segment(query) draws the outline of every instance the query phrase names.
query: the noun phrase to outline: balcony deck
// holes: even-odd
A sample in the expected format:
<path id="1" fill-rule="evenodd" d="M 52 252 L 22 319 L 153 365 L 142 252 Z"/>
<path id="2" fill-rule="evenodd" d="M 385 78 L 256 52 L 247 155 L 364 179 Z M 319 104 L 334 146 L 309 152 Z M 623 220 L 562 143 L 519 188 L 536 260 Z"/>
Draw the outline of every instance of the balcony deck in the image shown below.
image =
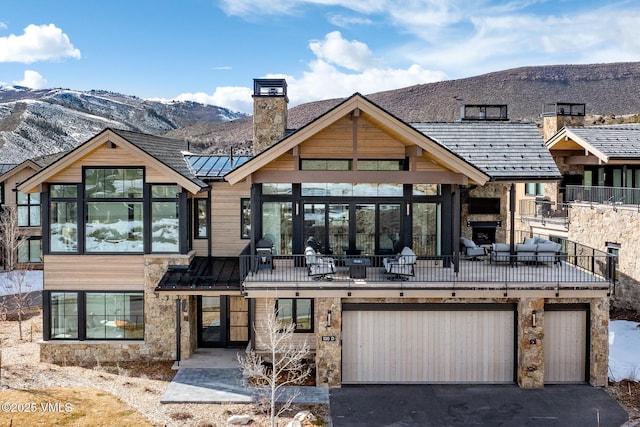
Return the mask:
<path id="1" fill-rule="evenodd" d="M 350 269 L 340 258 L 335 258 L 336 272 L 325 277 L 309 276 L 303 257 L 292 256 L 273 259 L 273 269 L 249 269 L 253 257 L 248 256 L 240 261 L 246 275 L 243 282 L 243 290 L 249 296 L 262 296 L 273 295 L 276 290 L 281 297 L 284 292 L 299 296 L 317 294 L 321 290 L 323 295 L 380 297 L 392 295 L 398 296 L 443 297 L 491 297 L 522 296 L 532 294 L 553 297 L 563 296 L 570 297 L 608 294 L 611 284 L 606 274 L 595 274 L 591 271 L 606 272 L 607 258 L 572 256 L 561 256 L 557 262 L 533 263 L 490 263 L 487 257 L 475 260 L 461 259 L 456 273 L 452 257 L 440 257 L 432 259 L 418 259 L 412 276 L 395 276 L 387 274 L 382 266 L 382 257 L 370 256 L 371 264 L 353 276 L 362 278 L 353 278 Z"/>

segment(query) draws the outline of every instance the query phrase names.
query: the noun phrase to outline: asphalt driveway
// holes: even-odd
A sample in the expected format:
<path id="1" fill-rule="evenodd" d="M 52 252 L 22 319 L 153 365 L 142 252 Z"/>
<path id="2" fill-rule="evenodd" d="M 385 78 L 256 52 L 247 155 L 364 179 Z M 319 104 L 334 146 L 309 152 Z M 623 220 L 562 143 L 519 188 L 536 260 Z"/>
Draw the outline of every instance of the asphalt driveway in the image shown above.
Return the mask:
<path id="1" fill-rule="evenodd" d="M 560 427 L 583 426 L 619 427 L 629 419 L 624 409 L 602 389 L 584 385 L 551 385 L 541 389 L 521 389 L 514 385 L 368 385 L 364 386 L 348 386 L 330 390 L 331 417 L 334 427 L 362 427 L 447 426 L 556 426 Z"/>

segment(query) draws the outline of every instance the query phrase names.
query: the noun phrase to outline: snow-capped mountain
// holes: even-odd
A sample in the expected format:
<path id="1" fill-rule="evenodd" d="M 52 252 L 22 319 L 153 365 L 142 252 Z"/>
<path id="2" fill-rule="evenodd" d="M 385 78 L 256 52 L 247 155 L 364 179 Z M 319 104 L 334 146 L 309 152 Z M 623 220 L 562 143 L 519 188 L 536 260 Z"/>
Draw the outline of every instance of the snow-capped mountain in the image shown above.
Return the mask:
<path id="1" fill-rule="evenodd" d="M 168 131 L 200 123 L 218 123 L 245 117 L 246 115 L 223 108 L 191 102 L 161 102 L 145 100 L 135 97 L 104 91 L 91 90 L 86 92 L 64 89 L 51 89 L 35 90 L 18 86 L 2 86 L 0 90 L 0 163 L 18 163 L 31 157 L 54 153 L 76 147 L 107 127 L 137 131 L 152 134 L 162 134 Z"/>

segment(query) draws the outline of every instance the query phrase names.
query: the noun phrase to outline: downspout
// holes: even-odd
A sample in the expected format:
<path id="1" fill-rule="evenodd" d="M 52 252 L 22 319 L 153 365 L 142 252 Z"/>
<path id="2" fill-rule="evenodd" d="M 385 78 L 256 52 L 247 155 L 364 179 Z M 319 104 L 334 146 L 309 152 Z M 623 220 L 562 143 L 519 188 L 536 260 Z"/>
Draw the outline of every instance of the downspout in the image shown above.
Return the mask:
<path id="1" fill-rule="evenodd" d="M 515 210 L 516 204 L 515 183 L 510 184 L 509 197 L 510 221 L 510 244 L 511 262 L 513 262 L 515 254 Z"/>
<path id="2" fill-rule="evenodd" d="M 461 206 L 460 187 L 456 185 L 451 188 L 454 190 L 453 195 L 453 205 L 452 210 L 454 214 L 452 216 L 453 222 L 452 249 L 454 260 L 454 273 L 458 274 L 459 270 L 459 251 L 461 227 Z"/>
<path id="3" fill-rule="evenodd" d="M 181 355 L 181 301 L 179 297 L 176 300 L 176 330 L 176 361 L 178 366 L 180 365 Z"/>

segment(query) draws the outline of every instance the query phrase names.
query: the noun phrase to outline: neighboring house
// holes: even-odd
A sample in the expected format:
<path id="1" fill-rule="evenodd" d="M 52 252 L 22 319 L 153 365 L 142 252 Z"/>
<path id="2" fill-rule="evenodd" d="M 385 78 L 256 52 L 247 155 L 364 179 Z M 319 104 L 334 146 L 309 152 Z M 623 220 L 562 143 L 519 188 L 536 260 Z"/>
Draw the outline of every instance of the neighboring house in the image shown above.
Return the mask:
<path id="1" fill-rule="evenodd" d="M 238 157 L 189 154 L 184 142 L 109 128 L 18 185 L 21 192 L 42 195 L 44 272 L 44 341 L 40 344 L 41 360 L 70 363 L 112 360 L 174 360 L 188 357 L 200 346 L 255 347 L 266 312 L 277 309 L 280 322 L 296 322 L 296 337 L 309 340 L 314 353 L 316 384 L 330 387 L 363 383 L 515 383 L 528 388 L 556 382 L 588 382 L 599 387 L 607 384 L 609 279 L 574 266 L 596 261 L 596 257 L 573 255 L 574 265 L 557 258 L 490 262 L 486 259 L 460 259 L 459 236 L 482 238 L 484 243 L 515 241 L 515 187 L 529 181 L 556 182 L 561 176 L 534 124 L 466 120 L 453 124 L 406 123 L 357 93 L 298 130 L 287 131 L 287 83 L 281 79 L 259 79 L 254 82 L 254 157 Z"/>
<path id="2" fill-rule="evenodd" d="M 28 178 L 45 166 L 57 160 L 62 154 L 59 153 L 30 159 L 18 164 L 0 164 L 0 208 L 11 206 L 16 207 L 18 211 L 18 222 L 17 226 L 24 229 L 24 235 L 29 236 L 25 242 L 20 245 L 17 255 L 18 268 L 42 269 L 40 195 L 36 193 L 24 193 L 16 189 L 18 183 Z M 0 269 L 5 269 L 4 260 L 0 256 Z"/>
<path id="3" fill-rule="evenodd" d="M 640 137 L 640 124 L 593 126 L 584 126 L 576 114 L 567 122 L 563 122 L 570 114 L 545 115 L 545 134 L 549 136 L 546 144 L 563 176 L 559 189 L 551 186 L 548 194 L 552 200 L 562 201 L 562 209 L 566 214 L 566 225 L 564 235 L 570 240 L 615 256 L 616 282 L 612 299 L 614 305 L 625 308 L 636 309 L 640 303 L 640 265 L 636 262 L 640 255 L 640 226 Z M 585 104 L 559 104 L 566 106 L 581 106 L 583 112 Z M 549 230 L 547 225 L 546 234 L 557 235 L 561 233 Z M 553 202 L 551 213 L 556 210 Z M 546 232 L 539 229 L 534 231 L 540 233 Z M 561 120 L 556 124 L 555 119 Z"/>

